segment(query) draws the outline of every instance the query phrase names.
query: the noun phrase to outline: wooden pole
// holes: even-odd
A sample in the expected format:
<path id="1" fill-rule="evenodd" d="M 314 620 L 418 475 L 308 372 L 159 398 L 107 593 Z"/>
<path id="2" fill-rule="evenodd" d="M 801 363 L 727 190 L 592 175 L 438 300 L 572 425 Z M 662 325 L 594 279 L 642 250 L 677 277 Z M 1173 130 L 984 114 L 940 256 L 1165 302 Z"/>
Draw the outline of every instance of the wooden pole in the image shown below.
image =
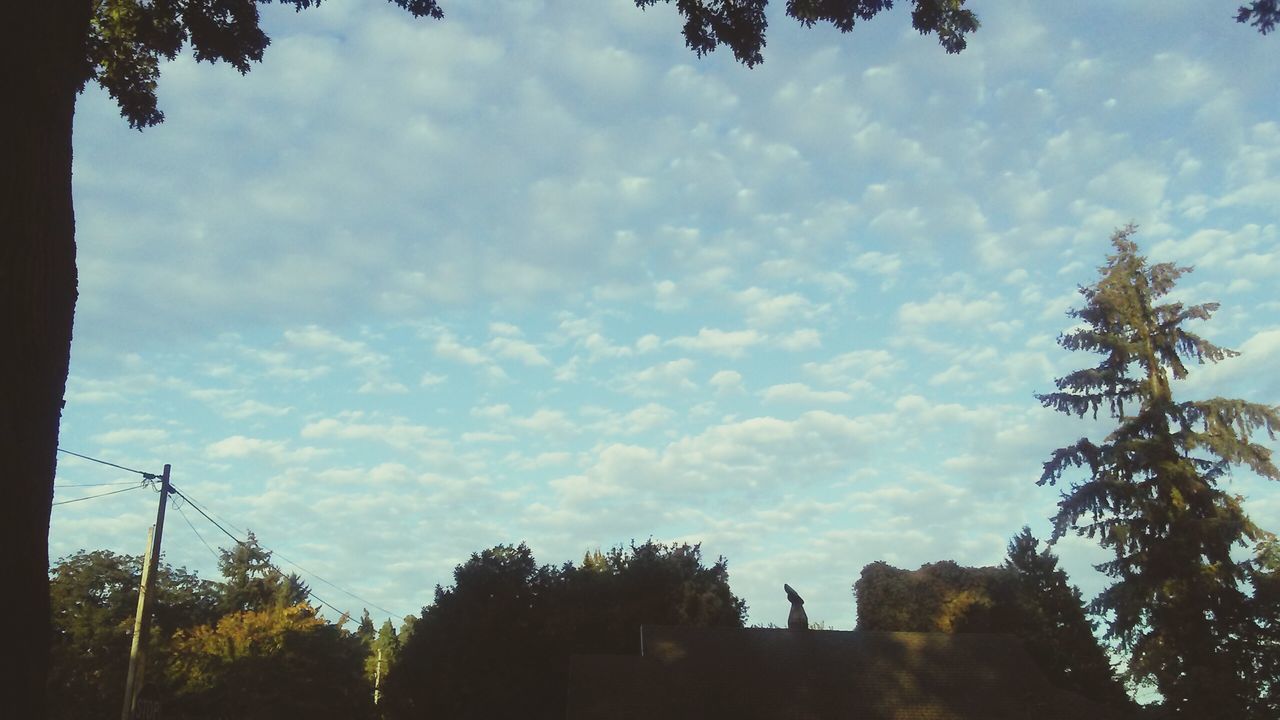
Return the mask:
<path id="1" fill-rule="evenodd" d="M 375 706 L 380 702 L 380 682 L 382 658 L 382 648 L 378 648 L 377 657 L 377 663 L 375 673 L 375 679 L 374 700 Z"/>
<path id="2" fill-rule="evenodd" d="M 159 559 L 167 500 L 170 489 L 170 464 L 165 464 L 161 479 L 161 487 L 156 522 L 149 532 L 149 540 L 143 566 L 122 711 L 122 720 L 131 720 L 137 693 L 143 682 L 145 649 L 150 623 L 150 607 L 154 592 L 154 585 Z"/>

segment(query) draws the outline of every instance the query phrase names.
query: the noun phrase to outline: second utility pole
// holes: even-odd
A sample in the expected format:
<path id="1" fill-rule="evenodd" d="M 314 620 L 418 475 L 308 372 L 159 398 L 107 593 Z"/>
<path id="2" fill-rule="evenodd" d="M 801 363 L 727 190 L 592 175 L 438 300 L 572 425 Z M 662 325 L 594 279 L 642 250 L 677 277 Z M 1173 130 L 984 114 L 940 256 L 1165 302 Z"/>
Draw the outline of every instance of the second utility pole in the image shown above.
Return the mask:
<path id="1" fill-rule="evenodd" d="M 155 525 L 151 530 L 143 566 L 128 669 L 121 720 L 131 720 L 134 704 L 145 670 L 143 662 L 150 622 L 150 607 L 154 592 L 154 587 L 160 553 L 167 498 L 170 491 L 170 464 L 165 464 L 161 480 L 160 496 Z"/>

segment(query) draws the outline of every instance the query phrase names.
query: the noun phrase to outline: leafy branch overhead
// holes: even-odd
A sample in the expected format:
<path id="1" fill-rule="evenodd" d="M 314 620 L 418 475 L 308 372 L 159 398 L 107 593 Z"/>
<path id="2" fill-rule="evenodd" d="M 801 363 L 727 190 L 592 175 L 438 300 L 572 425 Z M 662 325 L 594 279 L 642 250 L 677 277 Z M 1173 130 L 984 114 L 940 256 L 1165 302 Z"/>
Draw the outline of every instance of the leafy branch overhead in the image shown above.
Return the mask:
<path id="1" fill-rule="evenodd" d="M 156 91 L 162 60 L 172 60 L 189 44 L 197 61 L 227 62 L 244 74 L 261 59 L 271 40 L 260 27 L 259 5 L 273 0 L 100 0 L 96 5 L 79 80 L 80 86 L 94 80 L 114 98 L 131 126 L 139 129 L 161 123 L 165 117 L 158 107 Z M 686 21 L 682 30 L 687 44 L 700 57 L 726 44 L 739 62 L 751 67 L 763 61 L 768 0 L 674 0 L 678 10 Z M 980 26 L 976 15 L 963 7 L 966 0 L 914 0 L 911 23 L 922 34 L 936 33 L 946 52 L 956 53 L 966 48 L 966 36 Z M 868 20 L 893 6 L 892 0 L 787 0 L 785 13 L 808 28 L 821 21 L 849 33 L 859 20 Z M 437 0 L 389 0 L 416 17 L 444 18 Z M 321 0 L 277 0 L 299 11 L 320 5 Z M 654 5 L 660 0 L 634 0 L 641 10 Z"/>

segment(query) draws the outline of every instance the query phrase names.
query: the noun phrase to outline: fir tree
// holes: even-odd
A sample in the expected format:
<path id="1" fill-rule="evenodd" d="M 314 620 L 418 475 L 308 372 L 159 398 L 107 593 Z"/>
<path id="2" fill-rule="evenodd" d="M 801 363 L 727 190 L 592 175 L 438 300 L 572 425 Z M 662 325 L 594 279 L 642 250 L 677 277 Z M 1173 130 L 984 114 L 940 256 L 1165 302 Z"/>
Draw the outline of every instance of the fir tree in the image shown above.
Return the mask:
<path id="1" fill-rule="evenodd" d="M 1005 570 L 1015 573 L 1017 580 L 1017 600 L 1020 625 L 1017 633 L 1025 642 L 1028 650 L 1056 684 L 1113 707 L 1128 708 L 1132 705 L 1123 685 L 1117 679 L 1109 657 L 1094 635 L 1094 626 L 1087 618 L 1080 591 L 1070 583 L 1067 574 L 1058 567 L 1058 557 L 1048 549 L 1038 550 L 1039 542 L 1027 526 L 1009 542 Z"/>
<path id="2" fill-rule="evenodd" d="M 1098 444 L 1086 438 L 1052 453 L 1038 484 L 1055 484 L 1074 467 L 1086 468 L 1089 476 L 1062 494 L 1055 522 L 1054 540 L 1073 530 L 1114 551 L 1114 559 L 1097 567 L 1115 581 L 1092 602 L 1091 610 L 1109 619 L 1107 635 L 1130 653 L 1130 671 L 1135 681 L 1155 684 L 1176 717 L 1247 718 L 1258 692 L 1250 665 L 1254 604 L 1243 588 L 1255 565 L 1232 558 L 1233 547 L 1263 542 L 1271 536 L 1248 519 L 1238 498 L 1219 487 L 1235 465 L 1243 465 L 1267 479 L 1280 479 L 1267 447 L 1249 441 L 1254 432 L 1264 431 L 1273 440 L 1280 423 L 1280 408 L 1226 398 L 1175 402 L 1169 382 L 1188 376 L 1188 360 L 1216 362 L 1238 355 L 1183 328 L 1189 320 L 1208 320 L 1219 305 L 1160 302 L 1190 268 L 1167 263 L 1149 265 L 1130 238 L 1136 229 L 1129 225 L 1112 236 L 1115 252 L 1101 269 L 1098 283 L 1081 289 L 1085 307 L 1069 312 L 1082 326 L 1059 337 L 1062 347 L 1101 354 L 1100 363 L 1056 380 L 1058 392 L 1037 396 L 1044 406 L 1079 417 L 1105 410 L 1118 421 L 1114 430 Z"/>
<path id="3" fill-rule="evenodd" d="M 287 607 L 304 601 L 311 592 L 306 584 L 296 573 L 284 574 L 272 562 L 272 552 L 259 544 L 254 533 L 250 530 L 247 541 L 239 543 L 230 549 L 223 549 L 220 554 L 219 569 L 224 578 L 220 608 L 223 613 L 266 609 L 272 607 Z"/>

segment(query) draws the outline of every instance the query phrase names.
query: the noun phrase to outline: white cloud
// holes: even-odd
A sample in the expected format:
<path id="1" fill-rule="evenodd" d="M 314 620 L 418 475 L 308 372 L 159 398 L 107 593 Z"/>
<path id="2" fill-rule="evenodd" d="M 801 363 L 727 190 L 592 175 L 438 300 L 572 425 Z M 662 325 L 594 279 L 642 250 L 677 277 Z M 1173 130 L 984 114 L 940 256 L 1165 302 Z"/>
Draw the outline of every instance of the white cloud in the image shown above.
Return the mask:
<path id="1" fill-rule="evenodd" d="M 698 387 L 689 377 L 696 365 L 692 359 L 683 358 L 654 365 L 627 375 L 622 378 L 621 385 L 623 389 L 633 394 L 643 396 L 694 391 Z"/>
<path id="2" fill-rule="evenodd" d="M 469 365 L 481 365 L 489 363 L 489 359 L 478 349 L 461 344 L 451 333 L 442 332 L 437 340 L 434 347 L 435 354 L 442 358 Z"/>
<path id="3" fill-rule="evenodd" d="M 343 355 L 354 356 L 365 355 L 369 350 L 363 342 L 345 340 L 331 331 L 316 325 L 311 325 L 298 329 L 285 330 L 284 338 L 292 347 L 302 350 L 322 352 L 330 352 Z"/>
<path id="4" fill-rule="evenodd" d="M 884 253 L 876 251 L 870 251 L 859 254 L 853 261 L 853 268 L 888 277 L 895 277 L 901 269 L 902 261 L 897 253 Z"/>
<path id="5" fill-rule="evenodd" d="M 801 328 L 776 338 L 777 345 L 786 351 L 797 352 L 819 348 L 822 344 L 820 331 L 812 328 Z"/>
<path id="6" fill-rule="evenodd" d="M 808 299 L 797 293 L 776 294 L 758 287 L 752 287 L 734 294 L 736 301 L 744 307 L 749 325 L 761 327 L 771 327 L 784 323 L 811 319 L 818 311 Z"/>
<path id="7" fill-rule="evenodd" d="M 702 328 L 696 336 L 683 336 L 672 338 L 667 344 L 685 349 L 695 350 L 732 358 L 741 357 L 747 349 L 764 341 L 766 337 L 754 329 L 733 331 L 727 331 L 710 328 Z"/>
<path id="8" fill-rule="evenodd" d="M 669 423 L 677 415 L 674 411 L 667 407 L 657 403 L 649 403 L 627 413 L 622 420 L 628 434 L 635 434 L 653 431 L 661 428 Z"/>
<path id="9" fill-rule="evenodd" d="M 643 354 L 655 351 L 661 347 L 661 340 L 659 336 L 650 333 L 642 336 L 635 341 L 635 349 L 638 354 Z"/>
<path id="10" fill-rule="evenodd" d="M 528 366 L 545 366 L 550 365 L 550 361 L 540 352 L 538 348 L 529 342 L 509 337 L 495 337 L 486 346 L 498 357 L 516 360 Z"/>
<path id="11" fill-rule="evenodd" d="M 823 404 L 848 402 L 853 397 L 842 391 L 831 390 L 823 391 L 815 390 L 802 383 L 788 383 L 770 386 L 761 392 L 761 396 L 765 402 L 777 402 L 803 404 Z"/>
<path id="12" fill-rule="evenodd" d="M 166 441 L 169 436 L 168 431 L 158 428 L 122 428 L 97 434 L 91 437 L 93 441 L 104 445 L 153 444 Z"/>
<path id="13" fill-rule="evenodd" d="M 287 442 L 280 440 L 270 440 L 234 435 L 210 444 L 205 448 L 205 456 L 215 461 L 222 460 L 245 459 L 259 457 L 277 465 L 288 465 L 305 464 L 329 454 L 329 450 L 313 447 L 290 448 Z"/>
<path id="14" fill-rule="evenodd" d="M 743 377 L 739 372 L 731 370 L 720 370 L 711 376 L 709 383 L 719 395 L 728 395 L 742 392 L 742 385 Z"/>
<path id="15" fill-rule="evenodd" d="M 868 383 L 883 380 L 891 376 L 903 365 L 903 361 L 888 351 L 877 349 L 851 351 L 835 356 L 824 362 L 809 362 L 804 364 L 803 369 L 806 374 L 814 378 L 821 384 L 829 386 L 850 388 L 857 387 L 865 387 Z"/>
<path id="16" fill-rule="evenodd" d="M 562 411 L 543 408 L 526 417 L 511 418 L 510 422 L 516 426 L 543 436 L 563 436 L 576 432 L 576 426 L 566 416 Z"/>
<path id="17" fill-rule="evenodd" d="M 1000 316 L 1004 308 L 1004 303 L 999 294 L 993 292 L 984 297 L 969 299 L 957 295 L 938 293 L 925 302 L 910 301 L 899 307 L 898 316 L 902 322 L 914 326 L 942 324 L 951 325 L 972 325 L 992 322 Z"/>
<path id="18" fill-rule="evenodd" d="M 510 323 L 497 321 L 489 323 L 489 331 L 493 336 L 510 337 L 521 337 L 523 334 L 519 327 Z"/>
<path id="19" fill-rule="evenodd" d="M 664 280 L 654 284 L 654 304 L 657 309 L 665 311 L 674 311 L 682 309 L 687 306 L 688 300 L 680 292 L 676 283 L 670 280 Z"/>

